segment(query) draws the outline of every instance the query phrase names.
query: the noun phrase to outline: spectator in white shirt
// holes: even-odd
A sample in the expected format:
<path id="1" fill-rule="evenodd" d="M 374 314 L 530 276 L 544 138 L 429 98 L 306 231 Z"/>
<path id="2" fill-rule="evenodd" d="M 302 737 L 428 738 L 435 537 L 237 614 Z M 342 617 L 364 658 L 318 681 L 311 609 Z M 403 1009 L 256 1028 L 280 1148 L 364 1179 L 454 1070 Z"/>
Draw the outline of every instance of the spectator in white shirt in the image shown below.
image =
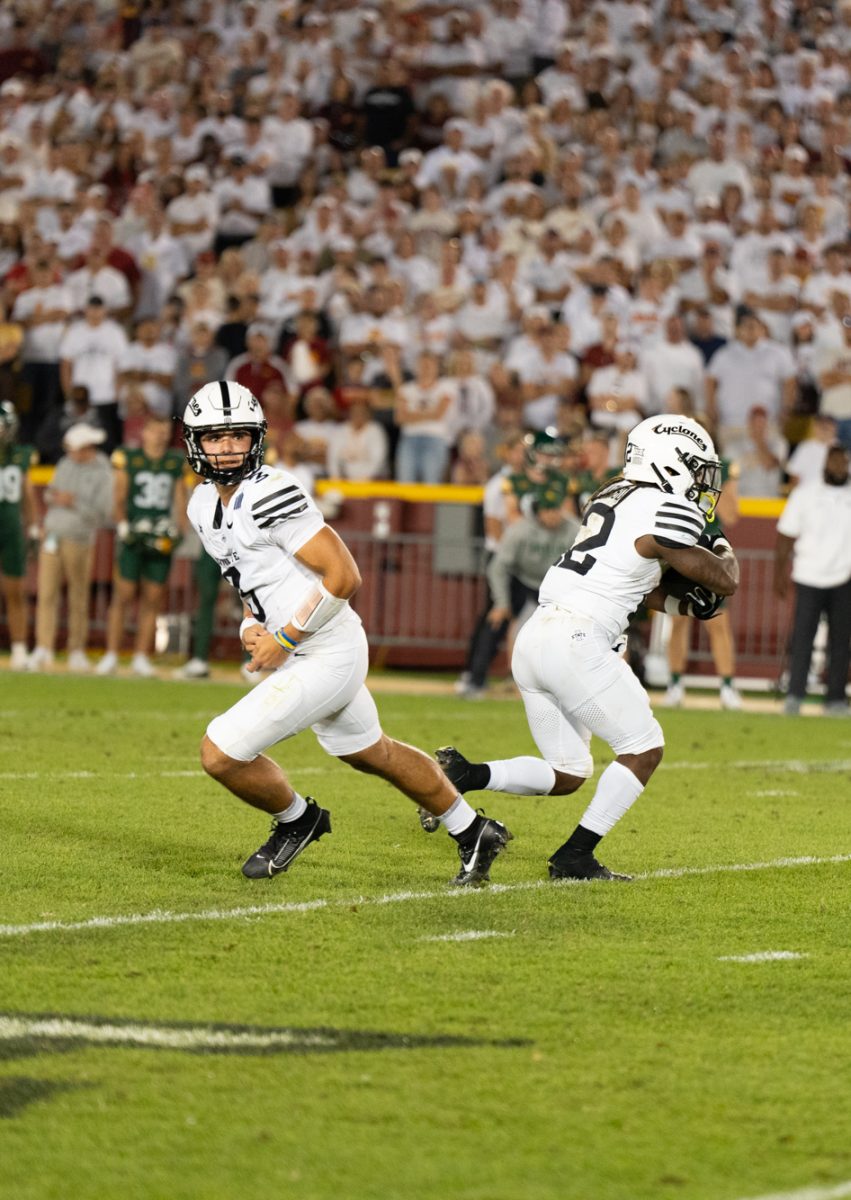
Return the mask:
<path id="1" fill-rule="evenodd" d="M 160 340 L 160 326 L 155 318 L 145 318 L 136 323 L 135 338 L 128 345 L 119 363 L 118 396 L 121 405 L 125 407 L 128 395 L 132 392 L 141 398 L 147 411 L 162 417 L 171 417 L 173 408 L 172 395 L 177 359 L 177 354 L 173 345 Z"/>
<path id="2" fill-rule="evenodd" d="M 708 420 L 723 448 L 726 440 L 740 436 L 745 430 L 748 413 L 753 406 L 765 407 L 776 430 L 780 428 L 793 406 L 797 395 L 795 365 L 789 349 L 764 337 L 764 326 L 752 310 L 742 306 L 737 315 L 735 339 L 717 351 L 708 365 L 706 379 L 706 399 Z"/>
<path id="3" fill-rule="evenodd" d="M 91 404 L 97 412 L 98 421 L 107 434 L 107 450 L 113 450 L 122 440 L 122 428 L 117 399 L 119 366 L 127 347 L 127 338 L 121 326 L 108 317 L 101 297 L 93 296 L 87 302 L 83 319 L 74 321 L 65 332 L 59 347 L 61 384 L 65 398 L 69 400 L 73 387 L 80 386 L 87 388 Z"/>
<path id="4" fill-rule="evenodd" d="M 427 352 L 419 355 L 416 365 L 416 376 L 412 382 L 403 384 L 398 388 L 395 413 L 396 424 L 401 428 L 396 457 L 396 479 L 401 482 L 439 484 L 445 480 L 452 440 L 452 410 L 454 399 L 454 384 L 449 380 L 441 377 L 439 358 Z"/>
<path id="5" fill-rule="evenodd" d="M 771 423 L 766 409 L 761 406 L 753 406 L 748 413 L 745 430 L 739 437 L 726 441 L 724 449 L 725 457 L 736 463 L 739 470 L 738 483 L 739 495 L 743 497 L 778 497 L 781 493 L 781 474 L 787 451 L 786 442 Z"/>
<path id="6" fill-rule="evenodd" d="M 33 428 L 60 400 L 59 348 L 74 306 L 73 301 L 66 287 L 56 281 L 49 260 L 39 258 L 32 267 L 32 285 L 18 295 L 12 311 L 12 319 L 24 327 L 22 355 L 26 374 L 32 386 L 33 403 L 35 408 Z"/>
<path id="7" fill-rule="evenodd" d="M 845 245 L 835 243 L 825 246 L 823 253 L 823 265 L 821 269 L 810 274 L 804 283 L 801 295 L 801 303 L 819 316 L 829 308 L 832 292 L 841 291 L 851 299 L 851 273 L 848 269 L 847 252 Z"/>
<path id="8" fill-rule="evenodd" d="M 646 410 L 648 415 L 668 411 L 667 400 L 672 389 L 680 388 L 688 392 L 693 401 L 701 402 L 704 392 L 704 363 L 702 355 L 686 338 L 683 320 L 679 314 L 671 314 L 664 323 L 664 336 L 643 350 L 640 361 L 647 387 Z"/>
<path id="9" fill-rule="evenodd" d="M 372 419 L 371 408 L 367 401 L 355 401 L 350 406 L 347 420 L 337 426 L 330 439 L 328 449 L 328 473 L 330 477 L 364 481 L 387 477 L 388 441 L 384 428 L 376 421 Z"/>
<path id="10" fill-rule="evenodd" d="M 835 420 L 837 441 L 851 448 L 851 315 L 845 315 L 841 321 L 841 342 L 830 340 L 823 342 L 816 352 L 814 364 L 822 394 L 819 411 Z"/>
<path id="11" fill-rule="evenodd" d="M 765 267 L 762 272 L 754 272 L 751 281 L 742 298 L 744 303 L 755 311 L 762 321 L 772 339 L 784 345 L 790 345 L 792 329 L 791 320 L 797 307 L 800 291 L 800 280 L 791 270 L 788 258 L 782 246 L 776 246 L 769 251 Z"/>
<path id="12" fill-rule="evenodd" d="M 492 386 L 477 370 L 475 354 L 469 349 L 458 349 L 451 356 L 449 362 L 449 373 L 455 384 L 455 400 L 451 412 L 452 440 L 456 445 L 461 432 L 469 431 L 485 434 L 492 423 L 495 413 L 495 398 Z"/>
<path id="13" fill-rule="evenodd" d="M 615 364 L 597 368 L 591 375 L 587 388 L 592 426 L 596 428 L 623 436 L 644 418 L 647 401 L 647 386 L 643 375 L 638 366 L 638 348 L 634 343 L 622 342 L 615 347 Z"/>
<path id="14" fill-rule="evenodd" d="M 108 265 L 108 255 L 103 245 L 92 245 L 87 255 L 84 266 L 68 275 L 64 283 L 72 300 L 74 314 L 81 314 L 91 296 L 99 296 L 110 316 L 118 320 L 124 320 L 129 316 L 132 302 L 132 296 L 126 276 L 119 270 Z"/>
<path id="15" fill-rule="evenodd" d="M 208 170 L 201 164 L 193 164 L 185 170 L 184 179 L 185 191 L 168 204 L 166 211 L 170 232 L 181 244 L 188 262 L 194 262 L 198 254 L 212 247 L 218 218 L 218 203 L 209 189 L 210 182 Z"/>
<path id="16" fill-rule="evenodd" d="M 539 332 L 534 335 L 534 344 L 528 357 L 518 364 L 517 370 L 523 402 L 522 421 L 525 428 L 544 430 L 555 422 L 559 404 L 572 401 L 576 391 L 578 372 L 576 360 L 563 346 L 570 336 L 566 326 L 556 326 L 551 319 L 545 319 Z"/>
<path id="17" fill-rule="evenodd" d="M 269 185 L 264 178 L 251 173 L 246 158 L 240 153 L 232 152 L 228 161 L 228 174 L 212 187 L 217 200 L 218 215 L 214 248 L 218 255 L 229 246 L 240 246 L 254 236 L 271 207 L 271 195 Z"/>

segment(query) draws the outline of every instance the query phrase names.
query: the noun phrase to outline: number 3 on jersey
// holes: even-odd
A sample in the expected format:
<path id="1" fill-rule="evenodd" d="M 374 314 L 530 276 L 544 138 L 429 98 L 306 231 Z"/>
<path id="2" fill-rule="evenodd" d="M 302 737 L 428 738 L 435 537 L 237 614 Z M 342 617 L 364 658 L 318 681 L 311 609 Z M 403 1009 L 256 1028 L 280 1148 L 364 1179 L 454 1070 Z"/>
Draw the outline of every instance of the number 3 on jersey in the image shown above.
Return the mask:
<path id="1" fill-rule="evenodd" d="M 237 567 L 231 567 L 223 572 L 223 576 L 236 590 L 255 618 L 262 624 L 266 619 L 266 613 L 254 590 L 243 591 L 241 587 L 241 578 Z"/>
<path id="2" fill-rule="evenodd" d="M 570 550 L 563 555 L 556 565 L 584 576 L 589 572 L 596 562 L 596 558 L 590 552 L 603 546 L 610 536 L 615 518 L 615 509 L 602 502 L 595 502 L 590 506 L 585 515 L 582 527 Z"/>

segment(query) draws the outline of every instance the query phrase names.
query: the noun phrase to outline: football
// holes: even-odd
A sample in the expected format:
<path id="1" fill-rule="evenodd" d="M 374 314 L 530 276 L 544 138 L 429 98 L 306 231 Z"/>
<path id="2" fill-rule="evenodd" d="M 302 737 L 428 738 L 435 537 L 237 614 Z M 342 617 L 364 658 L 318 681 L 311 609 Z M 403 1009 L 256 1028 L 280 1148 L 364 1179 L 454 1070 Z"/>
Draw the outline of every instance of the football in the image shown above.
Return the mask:
<path id="1" fill-rule="evenodd" d="M 694 582 L 672 567 L 668 567 L 662 576 L 661 583 L 666 595 L 679 599 L 684 599 L 689 591 L 696 586 Z"/>

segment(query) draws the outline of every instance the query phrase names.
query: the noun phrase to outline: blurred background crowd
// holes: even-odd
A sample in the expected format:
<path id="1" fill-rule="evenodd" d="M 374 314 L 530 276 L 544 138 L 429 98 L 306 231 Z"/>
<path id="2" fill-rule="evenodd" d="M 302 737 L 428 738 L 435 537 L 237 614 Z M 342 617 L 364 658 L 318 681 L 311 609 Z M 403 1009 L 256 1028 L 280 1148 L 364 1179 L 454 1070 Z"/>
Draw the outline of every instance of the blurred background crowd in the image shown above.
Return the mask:
<path id="1" fill-rule="evenodd" d="M 254 389 L 268 413 L 271 443 L 328 476 L 484 483 L 494 466 L 496 446 L 513 430 L 554 430 L 581 442 L 589 431 L 607 434 L 614 464 L 625 432 L 644 414 L 685 410 L 707 419 L 726 455 L 739 463 L 741 495 L 779 494 L 790 449 L 807 439 L 815 412 L 834 419 L 829 433 L 851 443 L 851 271 L 848 260 L 848 165 L 851 160 L 851 3 L 821 6 L 812 0 L 597 0 L 492 0 L 467 4 L 340 0 L 123 4 L 31 1 L 5 6 L 0 14 L 0 389 L 21 414 L 21 437 L 56 462 L 64 429 L 82 416 L 103 426 L 108 446 L 137 443 L 145 412 L 179 414 L 196 387 L 225 373 Z"/>

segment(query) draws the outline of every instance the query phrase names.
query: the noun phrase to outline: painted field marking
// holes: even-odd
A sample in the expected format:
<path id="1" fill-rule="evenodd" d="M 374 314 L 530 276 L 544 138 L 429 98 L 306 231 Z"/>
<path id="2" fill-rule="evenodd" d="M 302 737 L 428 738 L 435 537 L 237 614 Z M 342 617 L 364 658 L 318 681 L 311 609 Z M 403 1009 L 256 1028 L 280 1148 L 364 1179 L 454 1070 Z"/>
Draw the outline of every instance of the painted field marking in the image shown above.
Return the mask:
<path id="1" fill-rule="evenodd" d="M 489 930 L 469 930 L 446 934 L 424 937 L 418 940 L 429 942 L 465 942 L 485 939 L 502 938 L 509 938 L 514 936 L 514 931 L 504 932 Z"/>
<path id="2" fill-rule="evenodd" d="M 851 760 L 812 760 L 783 759 L 785 760 L 735 760 L 724 763 L 723 767 L 741 770 L 786 770 L 793 774 L 824 773 L 845 773 L 851 771 Z M 664 769 L 689 770 L 713 770 L 718 768 L 720 764 L 700 761 L 678 761 L 670 762 L 665 760 Z"/>
<path id="3" fill-rule="evenodd" d="M 801 794 L 795 790 L 773 789 L 759 790 L 747 793 L 750 797 L 759 798 L 788 797 L 797 797 Z"/>
<path id="4" fill-rule="evenodd" d="M 142 913 L 97 916 L 77 921 L 52 920 L 21 924 L 0 924 L 0 938 L 24 937 L 32 934 L 199 921 L 224 921 L 261 916 L 302 912 L 325 909 L 391 905 L 417 901 L 440 900 L 499 895 L 523 891 L 588 886 L 587 881 L 577 880 L 546 881 L 539 880 L 512 884 L 494 884 L 482 889 L 450 888 L 427 891 L 408 891 L 373 897 L 354 897 L 332 900 L 322 898 L 301 902 L 285 902 L 246 906 L 222 910 L 180 911 L 158 910 Z M 693 867 L 665 868 L 635 876 L 636 880 L 670 879 L 845 863 L 851 861 L 851 853 L 826 857 L 808 856 L 781 858 L 763 862 Z"/>
<path id="5" fill-rule="evenodd" d="M 804 1189 L 790 1192 L 774 1193 L 757 1197 L 743 1198 L 741 1200 L 842 1200 L 847 1197 L 851 1197 L 851 1180 L 840 1184 L 828 1187 L 808 1187 Z"/>
<path id="6" fill-rule="evenodd" d="M 337 1044 L 333 1038 L 305 1032 L 289 1031 L 271 1031 L 267 1033 L 237 1032 L 202 1028 L 173 1028 L 127 1024 L 97 1024 L 63 1018 L 47 1019 L 35 1019 L 0 1017 L 0 1040 L 9 1041 L 35 1037 L 62 1040 L 83 1039 L 88 1042 L 176 1049 L 244 1049 L 292 1046 L 331 1047 Z"/>
<path id="7" fill-rule="evenodd" d="M 764 951 L 741 955 L 719 956 L 718 961 L 723 962 L 748 963 L 760 963 L 774 961 L 788 961 L 808 958 L 809 954 L 789 951 Z"/>
<path id="8" fill-rule="evenodd" d="M 0 781 L 64 780 L 83 779 L 122 779 L 179 778 L 206 778 L 205 771 L 197 769 L 115 772 L 99 770 L 93 771 L 88 770 L 68 771 L 0 772 Z M 300 775 L 321 775 L 330 773 L 333 767 L 320 767 L 312 766 L 299 768 L 296 773 Z"/>
<path id="9" fill-rule="evenodd" d="M 99 770 L 0 772 L 0 781 L 29 781 L 41 779 L 86 779 L 102 777 L 111 779 L 164 778 L 204 778 L 204 772 L 198 769 L 155 771 L 110 772 Z M 785 770 L 792 774 L 842 774 L 851 772 L 851 760 L 767 760 L 732 760 L 724 765 L 735 770 Z M 718 764 L 698 761 L 665 761 L 665 770 L 705 770 L 717 768 Z M 308 766 L 290 768 L 292 775 L 323 775 L 334 770 L 333 762 L 326 767 Z M 749 793 L 755 796 L 794 796 L 800 794 L 796 791 L 766 790 Z"/>

